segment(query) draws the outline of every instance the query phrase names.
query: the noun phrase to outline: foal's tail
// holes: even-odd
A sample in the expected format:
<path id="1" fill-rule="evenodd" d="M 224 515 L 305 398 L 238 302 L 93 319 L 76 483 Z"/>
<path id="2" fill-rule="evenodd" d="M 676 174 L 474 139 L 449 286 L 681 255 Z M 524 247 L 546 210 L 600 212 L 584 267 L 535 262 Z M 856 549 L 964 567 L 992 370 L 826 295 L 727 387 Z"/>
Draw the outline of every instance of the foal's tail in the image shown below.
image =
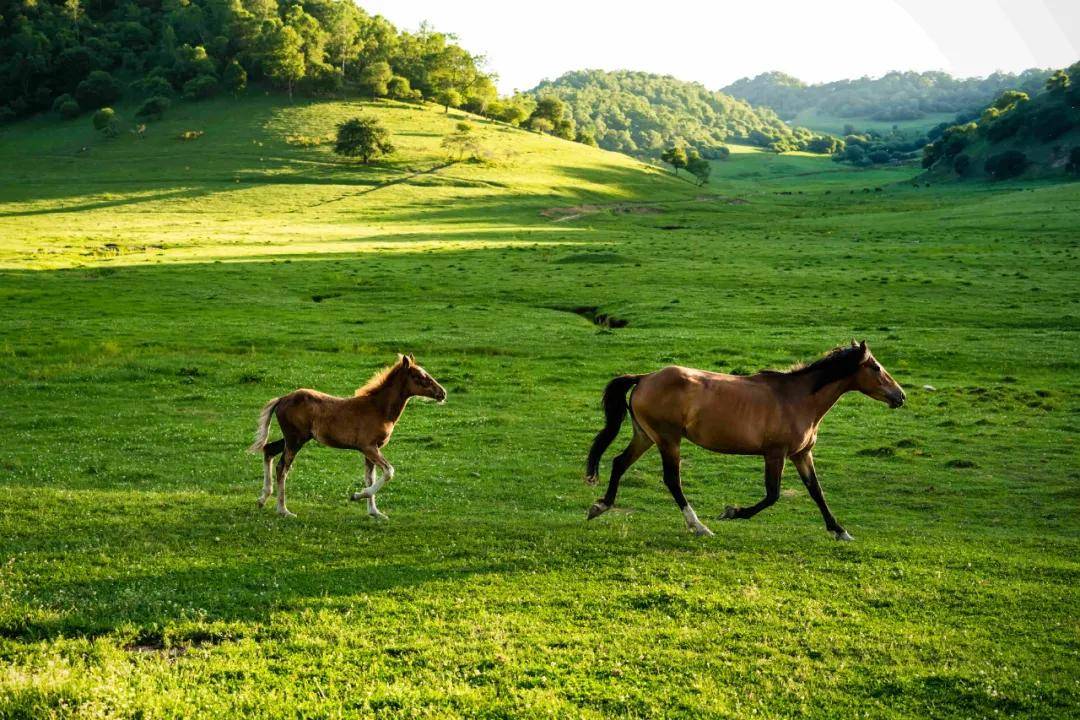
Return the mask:
<path id="1" fill-rule="evenodd" d="M 602 405 L 605 415 L 605 425 L 595 437 L 587 457 L 585 481 L 590 484 L 595 484 L 598 477 L 600 459 L 617 435 L 628 410 L 626 395 L 645 375 L 624 375 L 612 379 L 605 388 L 602 398 Z"/>
<path id="2" fill-rule="evenodd" d="M 266 444 L 269 433 L 269 429 L 271 418 L 276 407 L 281 398 L 277 397 L 272 399 L 264 405 L 260 413 L 258 424 L 255 435 L 254 443 L 248 448 L 248 452 L 254 454 L 258 454 Z"/>

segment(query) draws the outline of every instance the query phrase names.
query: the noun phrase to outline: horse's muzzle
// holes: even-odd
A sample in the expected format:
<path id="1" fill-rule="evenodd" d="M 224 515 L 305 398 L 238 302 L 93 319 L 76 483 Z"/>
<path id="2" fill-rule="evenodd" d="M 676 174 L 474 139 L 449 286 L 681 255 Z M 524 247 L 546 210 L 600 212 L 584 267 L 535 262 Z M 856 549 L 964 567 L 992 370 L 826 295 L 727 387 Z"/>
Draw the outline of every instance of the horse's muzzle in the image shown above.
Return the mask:
<path id="1" fill-rule="evenodd" d="M 906 398 L 906 394 L 902 392 L 888 394 L 888 402 L 891 409 L 896 409 L 904 405 Z"/>

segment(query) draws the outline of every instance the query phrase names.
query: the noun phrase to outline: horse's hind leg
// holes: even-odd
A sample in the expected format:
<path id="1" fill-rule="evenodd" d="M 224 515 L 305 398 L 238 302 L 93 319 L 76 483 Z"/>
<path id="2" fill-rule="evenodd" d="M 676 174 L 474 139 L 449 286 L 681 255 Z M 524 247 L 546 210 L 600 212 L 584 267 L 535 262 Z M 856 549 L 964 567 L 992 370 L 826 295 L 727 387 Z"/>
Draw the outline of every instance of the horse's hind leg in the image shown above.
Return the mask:
<path id="1" fill-rule="evenodd" d="M 765 481 L 766 497 L 752 506 L 744 508 L 733 506 L 727 506 L 722 519 L 749 519 L 762 510 L 774 504 L 779 498 L 781 481 L 785 459 L 783 455 L 765 457 Z"/>
<path id="2" fill-rule="evenodd" d="M 621 477 L 654 443 L 635 422 L 634 427 L 634 435 L 626 449 L 613 460 L 608 487 L 604 497 L 596 501 L 590 508 L 587 515 L 587 519 L 592 519 L 607 511 L 614 505 Z"/>
<path id="3" fill-rule="evenodd" d="M 681 455 L 678 440 L 660 445 L 664 478 L 665 483 L 683 514 L 689 529 L 697 535 L 702 536 L 713 536 L 712 531 L 700 522 L 694 510 L 685 497 L 682 490 L 680 473 Z"/>
<path id="4" fill-rule="evenodd" d="M 259 508 L 263 507 L 266 501 L 272 493 L 273 468 L 274 458 L 284 450 L 285 442 L 283 439 L 265 445 L 263 449 L 264 457 L 264 485 L 257 502 Z"/>
<path id="5" fill-rule="evenodd" d="M 285 484 L 287 477 L 289 471 L 297 453 L 302 445 L 290 445 L 287 441 L 282 458 L 277 468 L 276 486 L 277 492 L 277 510 L 278 514 L 284 517 L 295 517 L 295 514 L 289 511 L 286 506 Z"/>

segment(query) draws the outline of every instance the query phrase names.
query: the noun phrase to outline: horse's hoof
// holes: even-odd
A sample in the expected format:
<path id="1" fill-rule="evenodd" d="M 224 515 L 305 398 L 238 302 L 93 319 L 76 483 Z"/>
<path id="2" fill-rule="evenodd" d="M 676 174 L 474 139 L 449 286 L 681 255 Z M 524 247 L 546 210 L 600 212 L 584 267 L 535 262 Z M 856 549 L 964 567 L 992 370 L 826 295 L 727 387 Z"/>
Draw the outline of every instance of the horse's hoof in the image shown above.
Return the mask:
<path id="1" fill-rule="evenodd" d="M 265 506 L 266 500 L 267 499 L 261 497 L 257 499 L 257 505 L 259 509 L 261 509 Z"/>
<path id="2" fill-rule="evenodd" d="M 371 518 L 378 520 L 388 520 L 388 516 L 384 513 L 377 511 L 374 513 L 368 513 Z"/>
<path id="3" fill-rule="evenodd" d="M 737 514 L 738 508 L 734 506 L 728 505 L 725 509 L 723 513 L 720 517 L 720 519 L 724 520 L 737 519 Z"/>
<path id="4" fill-rule="evenodd" d="M 281 517 L 286 518 L 293 518 L 297 517 L 296 514 L 286 509 L 278 509 L 278 513 Z"/>
<path id="5" fill-rule="evenodd" d="M 588 485 L 594 486 L 597 484 L 598 478 L 596 475 L 585 475 L 583 479 L 584 483 Z"/>
<path id="6" fill-rule="evenodd" d="M 703 525 L 699 525 L 691 529 L 696 536 L 703 537 L 710 537 L 715 535 L 710 529 Z"/>
<path id="7" fill-rule="evenodd" d="M 855 539 L 845 530 L 840 530 L 838 531 L 834 531 L 834 536 L 837 541 L 852 541 Z"/>
<path id="8" fill-rule="evenodd" d="M 607 511 L 611 508 L 602 502 L 595 502 L 589 509 L 587 513 L 587 520 L 591 520 Z"/>

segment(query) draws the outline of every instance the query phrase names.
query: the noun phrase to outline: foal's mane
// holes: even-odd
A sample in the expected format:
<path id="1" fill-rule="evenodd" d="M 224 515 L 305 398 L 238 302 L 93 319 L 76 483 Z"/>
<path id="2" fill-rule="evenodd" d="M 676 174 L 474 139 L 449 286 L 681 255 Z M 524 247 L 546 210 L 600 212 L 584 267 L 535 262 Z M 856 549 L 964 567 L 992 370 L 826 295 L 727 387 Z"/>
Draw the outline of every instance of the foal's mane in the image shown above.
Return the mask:
<path id="1" fill-rule="evenodd" d="M 862 348 L 841 345 L 831 350 L 818 359 L 810 363 L 801 363 L 793 366 L 786 371 L 764 370 L 758 374 L 773 377 L 801 377 L 809 375 L 816 375 L 813 387 L 813 393 L 831 383 L 849 376 L 855 373 L 862 359 Z"/>
<path id="2" fill-rule="evenodd" d="M 403 359 L 399 359 L 397 362 L 382 369 L 373 374 L 369 380 L 355 391 L 354 396 L 357 397 L 369 396 L 386 384 L 394 373 L 401 367 Z"/>

